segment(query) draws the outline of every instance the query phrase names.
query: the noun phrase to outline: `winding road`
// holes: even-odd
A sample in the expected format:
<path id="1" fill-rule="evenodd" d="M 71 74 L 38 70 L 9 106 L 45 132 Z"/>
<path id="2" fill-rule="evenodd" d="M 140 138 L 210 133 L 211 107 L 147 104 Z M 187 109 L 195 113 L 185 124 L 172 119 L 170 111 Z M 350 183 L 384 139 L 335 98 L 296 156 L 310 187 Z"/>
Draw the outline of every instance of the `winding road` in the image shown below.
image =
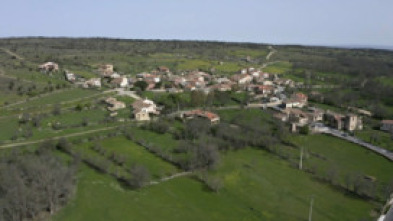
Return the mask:
<path id="1" fill-rule="evenodd" d="M 393 152 L 391 152 L 383 148 L 373 145 L 362 140 L 356 137 L 350 136 L 343 132 L 335 129 L 329 128 L 328 129 L 323 131 L 322 133 L 331 135 L 348 141 L 359 145 L 365 147 L 370 150 L 378 154 L 383 156 L 388 159 L 388 160 L 393 161 Z"/>
<path id="2" fill-rule="evenodd" d="M 270 51 L 266 57 L 266 61 L 269 61 L 271 56 L 278 51 L 271 46 L 268 46 L 268 47 Z"/>

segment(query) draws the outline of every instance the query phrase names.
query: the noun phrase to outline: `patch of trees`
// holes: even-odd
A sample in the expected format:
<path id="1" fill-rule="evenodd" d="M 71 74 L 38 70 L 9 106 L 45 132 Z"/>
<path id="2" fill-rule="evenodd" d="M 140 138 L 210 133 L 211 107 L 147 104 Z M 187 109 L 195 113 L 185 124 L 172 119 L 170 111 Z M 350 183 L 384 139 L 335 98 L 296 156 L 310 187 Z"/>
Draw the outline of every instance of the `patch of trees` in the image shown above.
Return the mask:
<path id="1" fill-rule="evenodd" d="M 128 184 L 133 187 L 138 188 L 142 187 L 147 184 L 150 180 L 150 174 L 148 170 L 148 169 L 143 166 L 139 165 L 133 165 L 130 169 L 129 171 L 131 176 L 131 178 L 127 180 Z"/>
<path id="2" fill-rule="evenodd" d="M 145 81 L 138 81 L 134 83 L 134 88 L 139 88 L 140 91 L 145 91 L 148 86 L 148 83 Z"/>
<path id="3" fill-rule="evenodd" d="M 77 161 L 65 162 L 54 155 L 52 151 L 44 150 L 40 150 L 33 154 L 14 154 L 0 157 L 0 205 L 0 220 L 34 220 L 40 215 L 45 212 L 52 214 L 64 205 L 72 195 L 75 183 L 75 174 L 77 166 Z"/>
<path id="4" fill-rule="evenodd" d="M 329 184 L 340 191 L 346 192 L 358 197 L 369 199 L 381 202 L 385 201 L 390 195 L 393 191 L 393 180 L 387 183 L 380 182 L 374 177 L 358 172 L 350 172 L 342 173 L 337 166 L 331 165 L 325 169 L 319 167 L 315 164 L 309 163 L 305 163 L 303 169 L 307 172 L 311 173 L 313 177 L 321 181 Z"/>
<path id="5" fill-rule="evenodd" d="M 280 53 L 276 55 L 278 60 L 289 60 L 293 65 L 290 73 L 305 80 L 312 78 L 319 80 L 323 78 L 324 83 L 340 86 L 340 88 L 330 91 L 320 91 L 323 95 L 322 102 L 329 105 L 340 106 L 355 106 L 371 110 L 376 118 L 381 119 L 393 117 L 393 112 L 388 110 L 387 106 L 392 106 L 393 86 L 381 80 L 383 76 L 388 79 L 393 77 L 393 53 L 389 51 L 377 50 L 369 50 L 365 49 L 353 50 L 328 48 L 308 47 L 283 46 L 279 48 Z M 319 73 L 329 73 L 329 75 L 319 75 Z M 320 102 L 320 98 L 315 100 Z"/>
<path id="6" fill-rule="evenodd" d="M 220 159 L 220 155 L 217 146 L 212 142 L 205 141 L 201 140 L 197 141 L 191 141 L 187 140 L 187 141 L 180 142 L 179 146 L 175 149 L 176 153 L 180 154 L 180 157 L 178 158 L 178 162 L 181 167 L 186 170 L 208 169 L 212 169 L 216 167 Z"/>
<path id="7" fill-rule="evenodd" d="M 130 168 L 126 163 L 128 161 L 126 156 L 113 151 L 109 152 L 98 142 L 94 143 L 90 148 L 92 150 L 98 154 L 98 155 L 86 153 L 78 149 L 73 147 L 73 144 L 69 142 L 66 138 L 60 138 L 56 146 L 58 149 L 72 156 L 77 159 L 79 159 L 93 169 L 101 173 L 108 174 L 127 186 L 133 188 L 139 188 L 147 184 L 150 180 L 150 172 L 142 165 L 133 164 Z M 88 139 L 91 141 L 98 141 L 107 137 L 117 136 L 122 134 L 122 129 L 119 128 L 118 132 L 100 136 L 98 137 L 91 137 L 94 139 Z M 78 139 L 76 143 L 80 143 Z"/>
<path id="8" fill-rule="evenodd" d="M 144 129 L 147 129 L 153 131 L 157 133 L 162 134 L 166 133 L 169 129 L 170 127 L 169 123 L 162 119 L 159 119 L 159 120 L 152 122 L 150 122 L 141 126 L 143 130 Z"/>

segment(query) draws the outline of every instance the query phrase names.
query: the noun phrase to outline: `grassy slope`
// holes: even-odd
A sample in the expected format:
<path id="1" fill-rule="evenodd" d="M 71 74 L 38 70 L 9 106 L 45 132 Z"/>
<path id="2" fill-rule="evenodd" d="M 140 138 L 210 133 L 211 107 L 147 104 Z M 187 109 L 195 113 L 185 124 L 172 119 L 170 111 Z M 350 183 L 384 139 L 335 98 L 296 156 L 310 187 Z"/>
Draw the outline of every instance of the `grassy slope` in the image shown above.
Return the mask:
<path id="1" fill-rule="evenodd" d="M 300 146 L 304 146 L 307 151 L 315 152 L 327 158 L 327 161 L 320 160 L 312 156 L 304 161 L 306 166 L 310 162 L 316 163 L 321 169 L 337 168 L 341 176 L 349 172 L 357 172 L 376 177 L 378 181 L 385 182 L 389 182 L 393 179 L 392 174 L 388 172 L 393 170 L 393 164 L 384 158 L 362 147 L 339 139 L 330 137 L 326 135 L 312 135 L 310 136 L 299 136 L 293 137 L 293 141 Z"/>
<path id="2" fill-rule="evenodd" d="M 75 100 L 79 100 L 90 96 L 97 95 L 101 92 L 95 90 L 91 90 L 79 89 L 75 88 L 75 89 L 66 90 L 62 91 L 58 91 L 43 97 L 42 98 L 34 99 L 25 103 L 18 105 L 12 106 L 15 108 L 27 108 L 37 106 L 48 106 L 56 104 L 61 103 L 71 102 Z"/>
<path id="3" fill-rule="evenodd" d="M 314 214 L 314 220 L 356 220 L 367 217 L 373 207 L 370 203 L 345 196 L 309 178 L 307 174 L 288 167 L 287 163 L 274 157 L 261 150 L 248 149 L 236 152 L 231 152 L 225 155 L 216 173 L 223 178 L 224 188 L 218 193 L 210 193 L 203 184 L 190 178 L 179 178 L 154 186 L 147 187 L 137 191 L 127 189 L 121 186 L 111 178 L 93 171 L 85 167 L 81 171 L 76 197 L 69 205 L 52 219 L 56 221 L 69 220 L 168 220 L 295 220 L 305 220 L 307 216 L 310 196 L 315 195 Z"/>
<path id="4" fill-rule="evenodd" d="M 18 127 L 18 118 L 16 117 L 7 117 L 9 118 L 4 118 L 0 119 L 0 140 L 6 140 L 10 139 L 13 134 L 17 131 Z"/>
<path id="5" fill-rule="evenodd" d="M 103 147 L 107 150 L 108 157 L 113 152 L 121 155 L 127 157 L 126 164 L 129 169 L 134 163 L 138 164 L 145 165 L 150 172 L 153 178 L 157 178 L 165 176 L 168 176 L 177 172 L 177 169 L 172 165 L 167 163 L 161 159 L 153 155 L 148 153 L 144 148 L 138 145 L 131 141 L 130 141 L 123 137 L 116 137 L 107 139 L 102 142 Z"/>
<path id="6" fill-rule="evenodd" d="M 360 131 L 356 131 L 356 136 L 362 139 L 367 142 L 369 142 L 373 144 L 389 150 L 392 151 L 393 151 L 393 139 L 391 134 L 390 133 L 378 130 L 376 130 L 368 128 L 367 129 L 365 128 L 364 130 Z M 373 141 L 371 137 L 375 136 L 377 140 L 378 141 Z"/>

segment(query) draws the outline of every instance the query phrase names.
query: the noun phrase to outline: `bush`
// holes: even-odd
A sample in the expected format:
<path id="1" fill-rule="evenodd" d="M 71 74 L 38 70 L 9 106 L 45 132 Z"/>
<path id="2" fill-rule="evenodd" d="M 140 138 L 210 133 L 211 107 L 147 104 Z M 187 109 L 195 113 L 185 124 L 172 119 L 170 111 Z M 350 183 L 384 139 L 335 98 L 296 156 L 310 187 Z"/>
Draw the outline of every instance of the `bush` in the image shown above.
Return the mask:
<path id="1" fill-rule="evenodd" d="M 149 171 L 143 166 L 135 165 L 131 167 L 130 172 L 131 177 L 128 181 L 128 182 L 131 187 L 138 188 L 145 186 L 149 181 L 150 179 L 150 175 Z"/>
<path id="2" fill-rule="evenodd" d="M 308 135 L 310 131 L 309 132 L 309 128 L 306 124 L 306 126 L 301 127 L 299 131 L 299 133 L 304 135 Z"/>

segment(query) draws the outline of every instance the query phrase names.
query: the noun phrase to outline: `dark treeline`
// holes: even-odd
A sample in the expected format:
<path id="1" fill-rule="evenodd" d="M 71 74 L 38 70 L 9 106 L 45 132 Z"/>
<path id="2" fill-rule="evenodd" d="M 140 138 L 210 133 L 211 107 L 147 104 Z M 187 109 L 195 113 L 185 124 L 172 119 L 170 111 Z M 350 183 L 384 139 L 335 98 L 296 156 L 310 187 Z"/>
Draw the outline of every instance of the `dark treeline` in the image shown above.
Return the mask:
<path id="1" fill-rule="evenodd" d="M 65 161 L 55 156 L 53 152 L 49 151 L 50 147 L 46 146 L 51 143 L 45 143 L 36 153 L 28 154 L 13 154 L 0 157 L 0 220 L 12 221 L 31 220 L 39 219 L 46 214 L 52 214 L 62 207 L 68 200 L 73 192 L 75 181 L 75 174 L 77 166 L 77 161 L 63 162 Z"/>
<path id="2" fill-rule="evenodd" d="M 9 38 L 7 39 L 0 39 L 0 46 L 6 46 L 14 51 L 18 51 L 18 47 L 22 47 L 43 50 L 49 54 L 56 54 L 60 50 L 76 50 L 99 51 L 115 51 L 121 53 L 145 55 L 152 53 L 185 53 L 191 55 L 195 55 L 219 58 L 229 58 L 228 55 L 224 49 L 236 50 L 241 49 L 264 49 L 268 48 L 265 44 L 247 43 L 217 42 L 213 41 L 192 41 L 170 40 L 132 40 L 120 39 L 98 38 L 17 38 Z"/>
<path id="3" fill-rule="evenodd" d="M 383 79 L 393 79 L 393 52 L 385 50 L 359 49 L 346 49 L 317 47 L 285 46 L 281 46 L 275 58 L 279 60 L 287 60 L 293 64 L 292 69 L 287 72 L 303 79 L 306 83 L 317 84 L 329 84 L 339 86 L 338 90 L 320 91 L 324 99 L 316 99 L 315 101 L 337 106 L 355 106 L 367 109 L 375 113 L 375 117 L 380 119 L 393 117 L 393 112 L 387 107 L 393 105 L 393 85 Z"/>

